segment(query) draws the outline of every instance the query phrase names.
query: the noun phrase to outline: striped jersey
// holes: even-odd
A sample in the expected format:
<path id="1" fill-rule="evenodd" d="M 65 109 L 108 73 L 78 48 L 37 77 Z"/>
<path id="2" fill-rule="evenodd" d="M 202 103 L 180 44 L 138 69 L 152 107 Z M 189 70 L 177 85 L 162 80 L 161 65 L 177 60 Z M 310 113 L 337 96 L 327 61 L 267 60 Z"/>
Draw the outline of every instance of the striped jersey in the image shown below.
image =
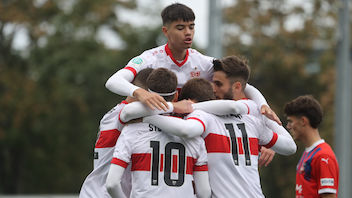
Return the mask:
<path id="1" fill-rule="evenodd" d="M 332 193 L 337 194 L 338 192 L 339 167 L 334 153 L 330 146 L 323 140 L 319 140 L 309 148 L 306 148 L 297 166 L 296 173 L 296 198 L 319 198 L 321 193 Z"/>
<path id="2" fill-rule="evenodd" d="M 190 79 L 196 77 L 204 78 L 211 81 L 213 70 L 213 58 L 204 55 L 198 52 L 197 50 L 189 48 L 186 55 L 185 59 L 181 62 L 177 61 L 173 56 L 167 44 L 161 46 L 151 49 L 145 51 L 140 55 L 130 60 L 124 69 L 127 69 L 131 71 L 136 75 L 140 70 L 147 68 L 165 68 L 170 70 L 176 74 L 178 81 L 178 88 L 182 88 L 185 83 Z"/>
<path id="3" fill-rule="evenodd" d="M 251 198 L 264 197 L 261 188 L 258 170 L 258 164 L 259 146 L 262 145 L 268 148 L 272 147 L 276 142 L 278 135 L 267 128 L 263 116 L 259 117 L 251 115 L 238 115 L 218 116 L 198 110 L 196 110 L 188 115 L 186 119 L 195 119 L 202 123 L 204 130 L 202 137 L 204 138 L 208 155 L 209 178 L 212 191 L 212 197 L 217 198 L 230 198 L 234 197 Z M 248 109 L 257 109 L 256 104 L 250 100 L 243 100 L 247 105 Z"/>
<path id="4" fill-rule="evenodd" d="M 114 157 L 111 163 L 124 167 L 131 164 L 132 186 L 131 197 L 137 198 L 154 197 L 182 198 L 194 197 L 194 192 L 192 184 L 193 176 L 193 171 L 207 171 L 207 154 L 205 149 L 204 140 L 200 137 L 186 139 L 164 133 L 158 128 L 151 124 L 143 123 L 136 123 L 125 126 L 115 148 Z"/>
<path id="5" fill-rule="evenodd" d="M 103 117 L 100 122 L 99 130 L 94 150 L 94 166 L 93 170 L 86 178 L 82 186 L 79 197 L 82 198 L 86 198 L 111 197 L 108 193 L 105 186 L 106 180 L 109 170 L 116 142 L 119 137 L 121 132 L 124 125 L 118 120 L 119 114 L 123 108 L 127 103 L 126 101 L 122 101 L 122 102 L 114 107 L 107 113 Z M 126 180 L 123 187 L 124 191 L 127 195 L 130 188 L 130 182 L 128 182 L 129 178 L 127 172 L 126 173 L 123 179 Z"/>

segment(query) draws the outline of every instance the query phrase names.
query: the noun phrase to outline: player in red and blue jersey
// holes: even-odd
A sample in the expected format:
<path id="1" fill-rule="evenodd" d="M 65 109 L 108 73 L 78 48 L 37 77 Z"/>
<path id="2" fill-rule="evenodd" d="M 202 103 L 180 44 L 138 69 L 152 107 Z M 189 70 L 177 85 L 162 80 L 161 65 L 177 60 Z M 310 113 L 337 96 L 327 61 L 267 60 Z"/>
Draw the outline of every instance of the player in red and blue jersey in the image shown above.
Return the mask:
<path id="1" fill-rule="evenodd" d="M 301 96 L 291 101 L 285 105 L 284 110 L 287 117 L 287 127 L 290 131 L 295 139 L 303 142 L 306 148 L 297 166 L 296 173 L 296 198 L 317 198 L 321 197 L 326 198 L 336 198 L 338 193 L 339 173 L 338 163 L 334 153 L 330 146 L 320 137 L 318 127 L 322 120 L 322 110 L 318 101 L 311 96 Z"/>

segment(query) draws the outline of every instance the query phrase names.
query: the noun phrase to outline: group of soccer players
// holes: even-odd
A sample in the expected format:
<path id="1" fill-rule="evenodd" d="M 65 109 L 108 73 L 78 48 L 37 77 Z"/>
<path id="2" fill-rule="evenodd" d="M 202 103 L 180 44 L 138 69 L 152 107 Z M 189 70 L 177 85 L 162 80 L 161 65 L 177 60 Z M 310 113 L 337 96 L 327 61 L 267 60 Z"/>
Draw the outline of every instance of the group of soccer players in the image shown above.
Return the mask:
<path id="1" fill-rule="evenodd" d="M 261 188 L 257 164 L 269 164 L 275 152 L 285 155 L 290 155 L 296 153 L 296 144 L 285 128 L 280 125 L 280 120 L 267 104 L 265 99 L 257 89 L 247 83 L 250 72 L 247 62 L 244 58 L 233 56 L 216 59 L 206 56 L 191 48 L 194 32 L 194 13 L 190 8 L 182 4 L 176 3 L 165 8 L 161 14 L 163 22 L 162 31 L 168 40 L 167 44 L 148 50 L 128 62 L 127 66 L 117 72 L 108 79 L 106 86 L 110 91 L 127 97 L 123 102 L 117 105 L 101 119 L 98 137 L 94 151 L 94 169 L 87 177 L 81 188 L 80 197 L 236 197 L 264 197 Z M 317 194 L 337 194 L 337 181 L 330 178 L 330 174 L 325 174 Z M 293 110 L 285 112 L 292 117 L 289 123 L 290 128 L 298 131 L 302 128 L 293 127 L 294 119 L 305 114 L 296 114 Z M 301 161 L 304 172 L 306 164 L 312 165 L 313 155 L 306 152 Z M 317 174 L 311 170 L 310 179 Z M 323 155 L 327 159 L 333 161 L 331 156 Z M 316 154 L 322 149 L 313 149 Z"/>

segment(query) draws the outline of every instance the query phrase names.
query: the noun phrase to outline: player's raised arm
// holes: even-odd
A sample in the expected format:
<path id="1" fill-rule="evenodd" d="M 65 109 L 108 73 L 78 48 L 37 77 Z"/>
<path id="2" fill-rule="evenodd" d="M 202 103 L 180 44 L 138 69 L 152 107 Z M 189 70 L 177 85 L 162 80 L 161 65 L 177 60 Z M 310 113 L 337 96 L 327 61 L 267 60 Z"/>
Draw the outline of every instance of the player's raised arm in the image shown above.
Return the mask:
<path id="1" fill-rule="evenodd" d="M 266 125 L 270 130 L 274 132 L 273 138 L 271 140 L 268 144 L 271 149 L 272 149 L 276 152 L 283 155 L 291 155 L 295 153 L 297 149 L 296 143 L 294 141 L 292 137 L 289 133 L 284 127 L 279 125 L 275 122 L 264 117 Z"/>
<path id="2" fill-rule="evenodd" d="M 212 100 L 210 101 L 201 102 L 193 104 L 192 103 L 193 108 L 205 111 L 205 112 L 217 115 L 221 115 L 238 114 L 249 114 L 249 107 L 244 103 L 239 101 L 229 100 Z"/>
<path id="3" fill-rule="evenodd" d="M 190 119 L 184 120 L 180 118 L 173 117 L 167 116 L 155 115 L 153 116 L 148 116 L 143 118 L 143 122 L 152 124 L 158 127 L 164 132 L 175 135 L 181 137 L 191 138 L 194 137 L 199 136 L 205 131 L 205 127 L 202 122 L 196 119 Z"/>

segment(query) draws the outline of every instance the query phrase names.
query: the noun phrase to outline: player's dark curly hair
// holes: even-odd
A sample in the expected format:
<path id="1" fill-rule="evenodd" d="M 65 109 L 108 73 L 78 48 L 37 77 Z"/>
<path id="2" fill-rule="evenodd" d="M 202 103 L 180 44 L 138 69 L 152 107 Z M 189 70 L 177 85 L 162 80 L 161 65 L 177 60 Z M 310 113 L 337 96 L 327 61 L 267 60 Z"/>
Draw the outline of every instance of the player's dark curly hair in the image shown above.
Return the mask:
<path id="1" fill-rule="evenodd" d="M 303 116 L 307 117 L 310 123 L 311 127 L 316 129 L 322 121 L 323 114 L 322 109 L 319 103 L 313 96 L 309 95 L 303 95 L 305 96 L 300 96 L 289 102 L 285 104 L 284 109 L 284 113 L 288 116 Z"/>
<path id="2" fill-rule="evenodd" d="M 163 9 L 162 13 L 161 11 L 162 22 L 163 20 L 163 25 L 167 25 L 175 21 L 182 20 L 186 22 L 193 21 L 195 20 L 195 16 L 193 10 L 185 5 L 183 4 L 177 3 L 173 3 L 175 4 L 172 4 Z"/>
<path id="3" fill-rule="evenodd" d="M 197 102 L 201 102 L 215 99 L 215 96 L 211 85 L 210 82 L 202 78 L 194 78 L 189 80 L 188 80 L 181 90 L 178 100 L 189 99 L 194 100 Z"/>
<path id="4" fill-rule="evenodd" d="M 238 81 L 242 84 L 242 88 L 244 89 L 249 79 L 250 73 L 250 69 L 248 65 L 248 61 L 246 58 L 238 56 L 232 55 L 233 56 L 228 56 L 221 59 L 214 59 L 213 62 L 213 67 L 215 72 L 218 71 L 223 71 L 229 79 L 230 79 L 231 83 Z"/>

